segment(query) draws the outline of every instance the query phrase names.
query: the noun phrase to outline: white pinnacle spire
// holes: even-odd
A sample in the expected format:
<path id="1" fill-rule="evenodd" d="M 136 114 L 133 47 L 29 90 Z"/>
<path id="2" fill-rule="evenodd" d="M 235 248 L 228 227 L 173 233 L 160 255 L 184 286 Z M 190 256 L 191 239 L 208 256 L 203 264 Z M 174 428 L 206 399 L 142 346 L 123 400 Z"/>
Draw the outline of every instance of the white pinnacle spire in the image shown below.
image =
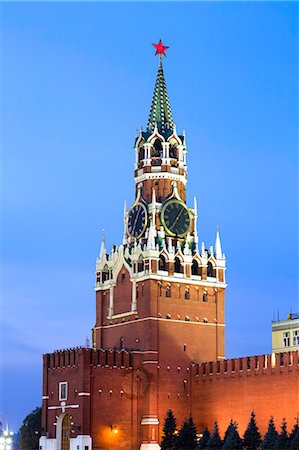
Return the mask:
<path id="1" fill-rule="evenodd" d="M 215 253 L 216 259 L 222 259 L 223 255 L 222 254 L 221 244 L 219 231 L 218 228 L 216 234 L 215 249 Z"/>
<path id="2" fill-rule="evenodd" d="M 197 201 L 195 196 L 194 198 L 194 242 L 196 246 L 196 252 L 198 249 L 198 241 L 197 224 L 197 216 L 198 218 L 197 209 Z"/>
<path id="3" fill-rule="evenodd" d="M 105 257 L 106 255 L 105 237 L 104 232 L 104 228 L 102 231 L 102 239 L 100 251 L 100 258 Z"/>
<path id="4" fill-rule="evenodd" d="M 156 227 L 156 196 L 155 191 L 153 188 L 152 195 L 152 222 L 154 227 Z"/>
<path id="5" fill-rule="evenodd" d="M 152 195 L 152 203 L 151 207 L 152 213 L 151 217 L 149 230 L 148 234 L 147 249 L 150 250 L 155 250 L 156 247 L 155 238 L 157 234 L 156 229 L 156 202 L 155 191 L 153 188 Z"/>
<path id="6" fill-rule="evenodd" d="M 126 235 L 126 218 L 127 210 L 126 199 L 124 202 L 124 223 L 123 240 L 123 244 L 124 246 L 127 242 Z"/>

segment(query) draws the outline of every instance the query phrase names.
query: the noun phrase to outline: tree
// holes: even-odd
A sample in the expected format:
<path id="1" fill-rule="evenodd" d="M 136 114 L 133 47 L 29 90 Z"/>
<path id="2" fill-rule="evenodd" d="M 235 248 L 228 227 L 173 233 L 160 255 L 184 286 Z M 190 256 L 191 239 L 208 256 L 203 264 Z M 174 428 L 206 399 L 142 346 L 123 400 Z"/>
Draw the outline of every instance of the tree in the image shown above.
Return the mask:
<path id="1" fill-rule="evenodd" d="M 211 435 L 207 443 L 206 448 L 207 449 L 221 449 L 222 447 L 222 441 L 219 434 L 219 429 L 218 424 L 219 423 L 215 422 L 214 427 L 214 431 L 213 435 Z"/>
<path id="2" fill-rule="evenodd" d="M 177 427 L 176 419 L 173 414 L 174 413 L 170 410 L 169 410 L 166 415 L 163 428 L 163 432 L 161 444 L 161 449 L 164 450 L 171 450 L 175 448 L 176 435 Z"/>
<path id="3" fill-rule="evenodd" d="M 296 434 L 293 437 L 290 444 L 290 449 L 294 450 L 296 449 L 298 450 L 299 448 L 299 429 L 298 429 Z"/>
<path id="4" fill-rule="evenodd" d="M 231 419 L 227 429 L 225 432 L 223 440 L 223 442 L 225 442 L 231 430 L 234 426 L 234 422 L 231 420 L 233 419 Z"/>
<path id="5" fill-rule="evenodd" d="M 231 420 L 227 430 L 224 444 L 222 448 L 226 450 L 234 449 L 238 450 L 242 450 L 243 446 L 242 441 L 237 430 L 237 424 Z"/>
<path id="6" fill-rule="evenodd" d="M 268 429 L 264 437 L 264 439 L 261 445 L 261 448 L 267 450 L 265 449 L 270 449 L 275 448 L 277 437 L 278 439 L 278 432 L 276 431 L 273 417 L 271 417 L 268 424 Z"/>
<path id="7" fill-rule="evenodd" d="M 287 424 L 285 418 L 283 418 L 282 421 L 281 428 L 281 432 L 276 440 L 275 449 L 280 450 L 289 448 L 289 440 L 287 432 Z"/>
<path id="8" fill-rule="evenodd" d="M 259 432 L 256 422 L 255 417 L 255 413 L 252 411 L 250 420 L 244 434 L 244 439 L 243 443 L 244 447 L 245 447 L 250 450 L 254 450 L 260 447 L 261 441 L 261 435 Z"/>
<path id="9" fill-rule="evenodd" d="M 41 435 L 41 419 L 42 407 L 36 407 L 31 413 L 26 416 L 21 427 L 19 431 L 20 435 L 20 439 L 19 443 L 20 447 L 20 450 L 35 450 L 39 449 L 39 439 Z"/>
<path id="10" fill-rule="evenodd" d="M 197 449 L 206 449 L 206 446 L 208 441 L 210 437 L 210 433 L 207 427 L 205 427 L 205 429 L 203 431 L 202 436 L 196 448 Z"/>
<path id="11" fill-rule="evenodd" d="M 191 415 L 188 420 L 184 421 L 184 422 L 179 432 L 178 437 L 177 448 L 181 450 L 181 449 L 192 450 L 196 448 L 197 444 L 197 431 L 192 418 Z"/>
<path id="12" fill-rule="evenodd" d="M 291 447 L 292 442 L 296 435 L 299 430 L 299 420 L 297 419 L 291 432 L 289 438 L 289 443 Z"/>

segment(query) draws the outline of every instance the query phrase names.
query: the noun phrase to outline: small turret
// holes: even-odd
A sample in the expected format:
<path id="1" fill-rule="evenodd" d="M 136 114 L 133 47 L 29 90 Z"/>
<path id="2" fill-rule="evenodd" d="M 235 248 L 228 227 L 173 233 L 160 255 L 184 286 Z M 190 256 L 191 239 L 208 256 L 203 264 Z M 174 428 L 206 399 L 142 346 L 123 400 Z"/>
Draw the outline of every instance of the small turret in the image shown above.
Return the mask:
<path id="1" fill-rule="evenodd" d="M 105 241 L 104 228 L 102 231 L 102 239 L 100 251 L 100 257 L 99 255 L 100 259 L 101 259 L 106 256 L 106 250 Z"/>
<path id="2" fill-rule="evenodd" d="M 223 257 L 221 245 L 220 236 L 219 230 L 218 229 L 216 233 L 215 248 L 215 255 L 216 259 L 222 259 Z"/>

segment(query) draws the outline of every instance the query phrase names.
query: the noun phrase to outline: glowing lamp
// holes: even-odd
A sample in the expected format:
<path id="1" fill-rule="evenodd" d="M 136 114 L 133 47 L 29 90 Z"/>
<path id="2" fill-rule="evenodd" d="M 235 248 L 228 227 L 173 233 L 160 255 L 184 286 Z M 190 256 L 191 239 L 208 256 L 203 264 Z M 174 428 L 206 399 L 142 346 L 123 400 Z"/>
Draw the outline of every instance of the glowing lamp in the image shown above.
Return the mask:
<path id="1" fill-rule="evenodd" d="M 111 430 L 114 434 L 118 434 L 119 430 L 115 425 L 110 425 Z"/>

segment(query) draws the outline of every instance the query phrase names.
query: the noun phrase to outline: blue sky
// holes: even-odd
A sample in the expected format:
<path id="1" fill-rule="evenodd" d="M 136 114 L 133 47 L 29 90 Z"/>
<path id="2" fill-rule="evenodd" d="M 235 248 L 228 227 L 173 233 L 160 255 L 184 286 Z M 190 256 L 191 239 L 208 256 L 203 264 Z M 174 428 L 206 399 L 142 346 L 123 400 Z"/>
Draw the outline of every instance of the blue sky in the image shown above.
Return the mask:
<path id="1" fill-rule="evenodd" d="M 169 49 L 163 65 L 174 118 L 178 130 L 186 129 L 188 149 L 188 204 L 192 207 L 194 195 L 198 198 L 200 239 L 213 246 L 217 224 L 220 229 L 223 248 L 227 256 L 226 357 L 266 353 L 271 351 L 271 320 L 278 309 L 282 318 L 292 309 L 298 311 L 298 246 L 297 231 L 298 221 L 297 106 L 298 96 L 297 81 L 298 53 L 297 4 L 277 2 L 129 3 L 2 3 L 2 185 L 1 224 L 2 228 L 1 339 L 3 355 L 1 359 L 2 395 L 0 411 L 15 430 L 28 412 L 41 403 L 42 354 L 60 348 L 83 345 L 94 323 L 95 307 L 93 288 L 95 263 L 100 245 L 101 228 L 105 228 L 108 248 L 121 242 L 123 226 L 123 201 L 132 204 L 134 193 L 133 169 L 134 159 L 133 145 L 136 129 L 147 122 L 158 62 L 151 44 L 161 37 Z"/>

